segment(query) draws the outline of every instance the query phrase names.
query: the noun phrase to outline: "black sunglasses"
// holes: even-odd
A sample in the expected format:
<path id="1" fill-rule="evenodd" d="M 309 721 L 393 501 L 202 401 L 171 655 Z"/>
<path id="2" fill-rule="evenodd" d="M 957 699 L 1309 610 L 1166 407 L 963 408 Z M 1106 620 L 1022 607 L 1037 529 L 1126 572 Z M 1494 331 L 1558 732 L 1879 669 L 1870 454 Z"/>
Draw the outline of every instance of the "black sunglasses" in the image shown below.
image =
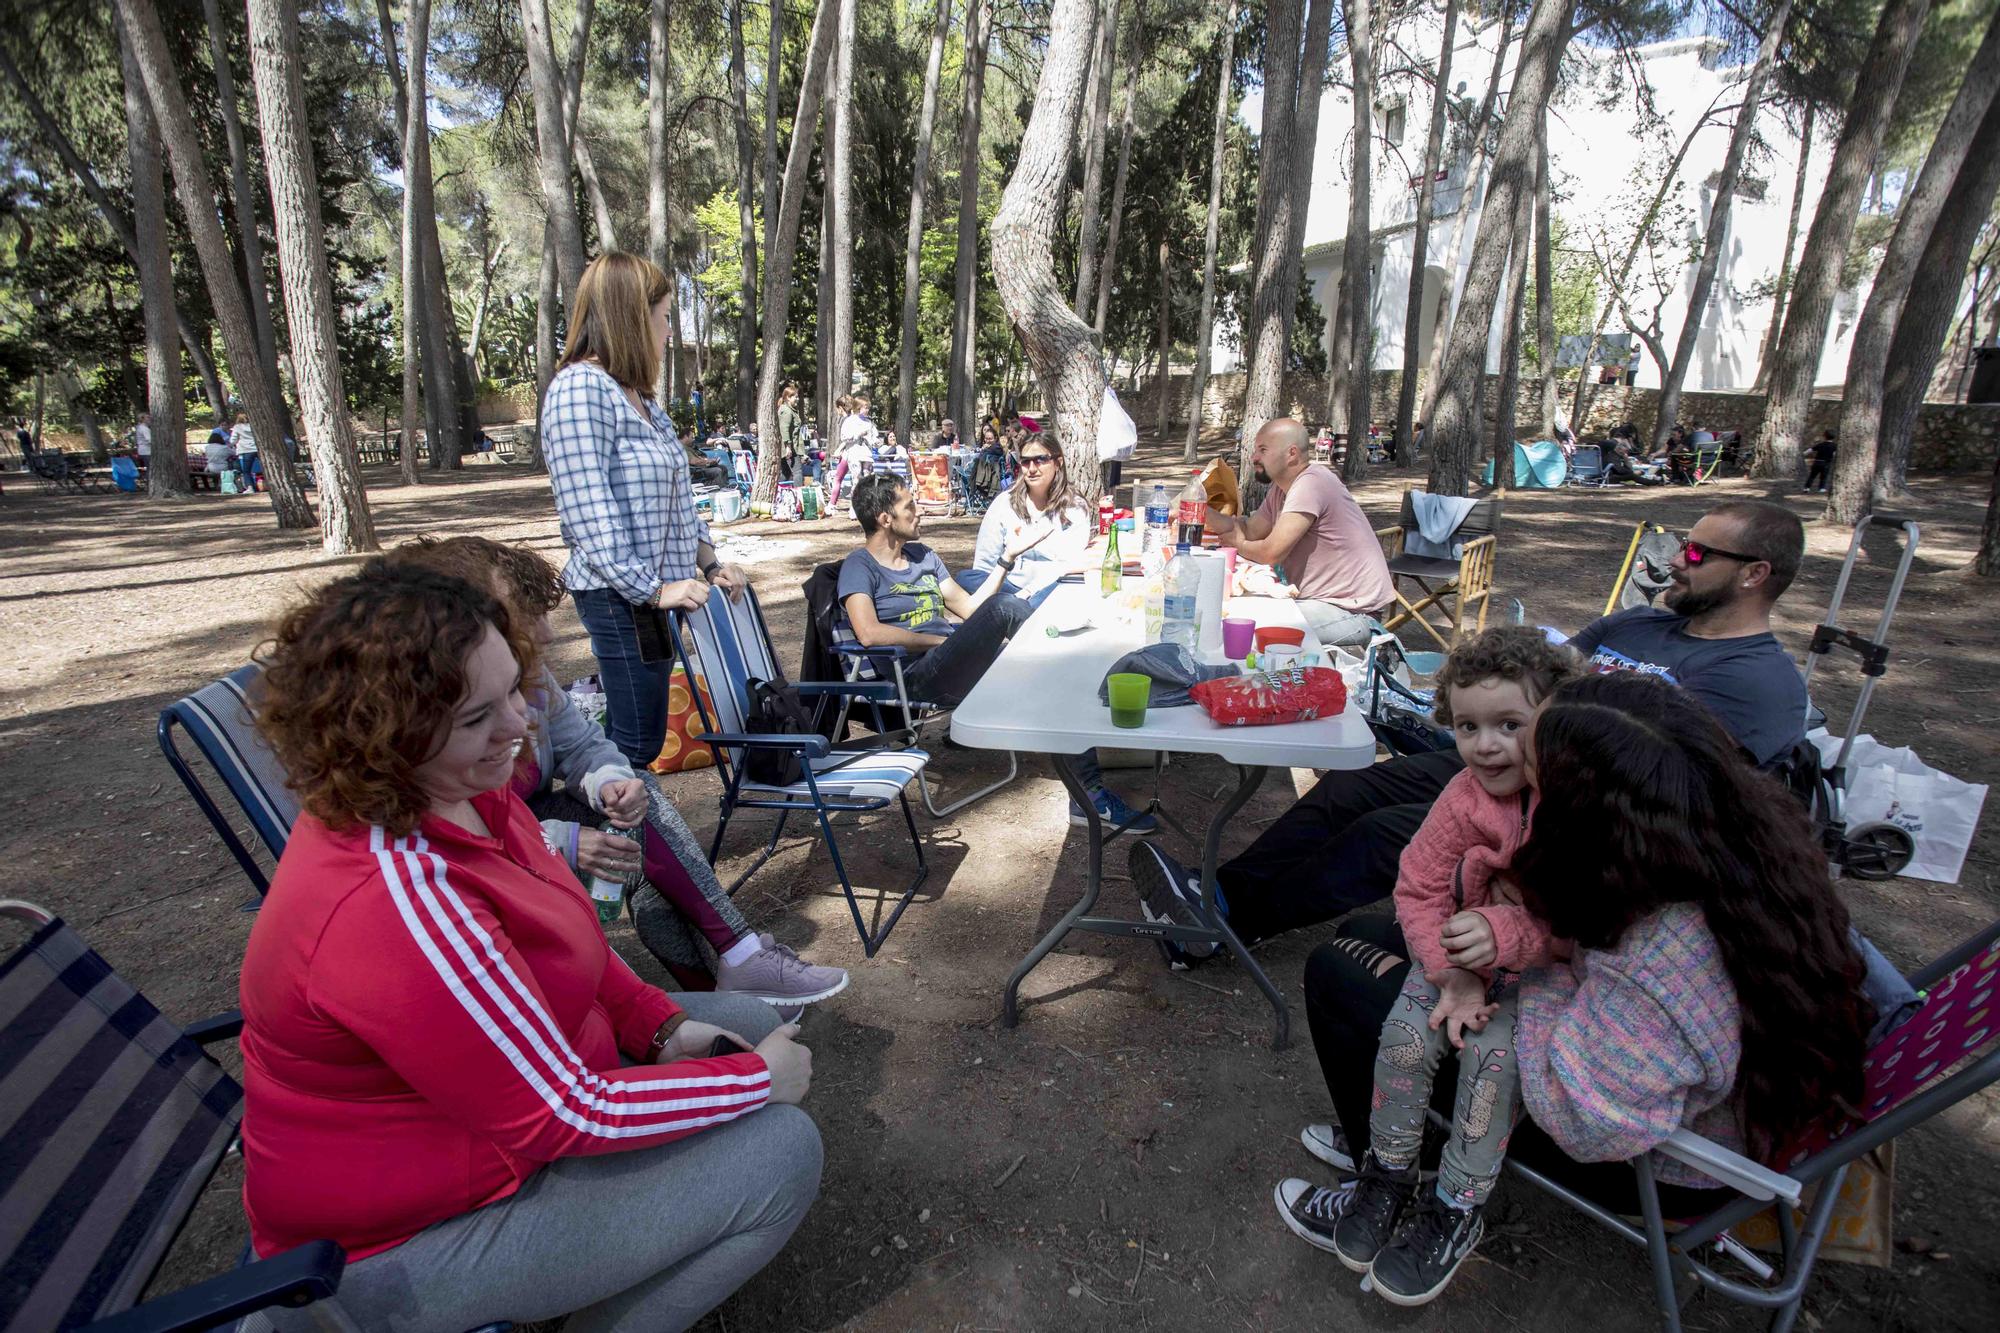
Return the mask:
<path id="1" fill-rule="evenodd" d="M 1680 541 L 1682 554 L 1689 567 L 1698 567 L 1711 557 L 1728 559 L 1749 563 L 1761 561 L 1762 557 L 1726 550 L 1684 538 Z"/>
<path id="2" fill-rule="evenodd" d="M 1045 453 L 1037 455 L 1020 455 L 1018 461 L 1023 467 L 1054 463 L 1054 455 Z"/>

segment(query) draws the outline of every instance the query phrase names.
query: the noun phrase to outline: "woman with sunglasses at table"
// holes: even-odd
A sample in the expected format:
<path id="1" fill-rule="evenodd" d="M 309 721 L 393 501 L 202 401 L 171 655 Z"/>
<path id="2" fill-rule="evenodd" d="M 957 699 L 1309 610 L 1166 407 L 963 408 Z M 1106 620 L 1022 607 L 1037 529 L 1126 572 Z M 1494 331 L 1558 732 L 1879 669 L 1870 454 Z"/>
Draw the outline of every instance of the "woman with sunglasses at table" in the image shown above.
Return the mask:
<path id="1" fill-rule="evenodd" d="M 1017 480 L 986 509 L 976 541 L 973 568 L 954 576 L 969 591 L 976 591 L 992 576 L 1006 579 L 1004 587 L 1038 608 L 1069 572 L 1094 570 L 1098 559 L 1091 549 L 1095 530 L 1091 509 L 1071 488 L 1062 447 L 1051 430 L 1025 436 L 1019 450 Z M 1118 795 L 1104 787 L 1094 750 L 1081 755 L 1076 768 L 1102 819 L 1115 826 L 1131 820 L 1131 831 L 1143 834 L 1158 830 L 1155 816 L 1135 813 Z M 1089 819 L 1080 804 L 1071 800 L 1071 823 L 1086 826 Z M 1009 549 L 1023 551 L 1012 566 L 1002 563 Z"/>

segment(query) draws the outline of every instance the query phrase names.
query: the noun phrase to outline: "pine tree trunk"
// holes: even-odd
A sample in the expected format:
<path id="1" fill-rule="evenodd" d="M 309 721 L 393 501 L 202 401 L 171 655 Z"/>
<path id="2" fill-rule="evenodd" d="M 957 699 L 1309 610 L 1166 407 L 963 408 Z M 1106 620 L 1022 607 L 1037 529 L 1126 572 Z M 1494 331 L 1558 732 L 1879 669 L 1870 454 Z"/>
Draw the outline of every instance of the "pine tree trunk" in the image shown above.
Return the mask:
<path id="1" fill-rule="evenodd" d="M 592 208 L 599 253 L 618 248 L 615 224 L 588 139 L 582 132 L 582 105 L 586 54 L 594 10 L 594 0 L 579 0 L 577 16 L 573 29 L 569 55 L 564 74 L 563 108 L 565 141 Z"/>
<path id="2" fill-rule="evenodd" d="M 269 297 L 256 198 L 251 182 L 246 145 L 227 41 L 217 0 L 202 0 L 211 50 L 213 70 L 230 162 L 233 204 L 236 216 L 243 277 L 262 364 L 269 372 L 269 386 L 289 433 L 292 422 L 278 377 L 278 351 Z"/>
<path id="3" fill-rule="evenodd" d="M 784 170 L 777 225 L 764 261 L 762 314 L 762 344 L 775 352 L 760 363 L 756 416 L 760 461 L 754 498 L 767 503 L 774 499 L 778 476 L 777 401 L 783 369 L 783 356 L 775 353 L 784 347 L 790 307 L 787 297 L 797 245 L 809 162 L 824 83 L 837 33 L 841 0 L 821 0 L 814 18 Z"/>
<path id="4" fill-rule="evenodd" d="M 1413 458 L 1419 369 L 1419 352 L 1430 233 L 1451 89 L 1450 80 L 1461 0 L 1446 0 L 1440 52 L 1433 83 L 1433 96 L 1412 243 L 1412 256 L 1404 325 L 1403 356 L 1395 428 L 1400 464 L 1406 467 Z M 1440 292 L 1440 313 L 1449 296 L 1452 275 L 1448 274 Z M 1442 320 L 1434 328 L 1434 337 L 1442 336 Z"/>
<path id="5" fill-rule="evenodd" d="M 413 35 L 406 77 L 403 159 L 408 233 L 418 255 L 415 292 L 421 308 L 419 327 L 429 463 L 434 468 L 457 468 L 468 441 L 460 422 L 461 393 L 457 333 L 446 285 L 440 240 L 437 229 L 434 184 L 428 133 L 428 41 L 420 47 Z M 408 16 L 413 34 L 420 6 L 427 33 L 431 6 L 422 0 L 411 0 Z"/>
<path id="6" fill-rule="evenodd" d="M 828 173 L 832 204 L 831 227 L 833 297 L 830 354 L 830 382 L 834 393 L 852 393 L 854 376 L 854 216 L 852 190 L 855 118 L 852 107 L 856 52 L 856 11 L 861 0 L 843 0 L 830 83 L 829 136 L 832 146 Z"/>
<path id="7" fill-rule="evenodd" d="M 174 175 L 179 201 L 223 336 L 227 355 L 255 435 L 268 442 L 262 461 L 280 529 L 311 529 L 316 521 L 286 449 L 282 415 L 269 389 L 270 377 L 259 359 L 255 331 L 214 204 L 216 195 L 157 12 L 142 0 L 114 0 Z"/>
<path id="8" fill-rule="evenodd" d="M 416 438 L 421 402 L 422 288 L 421 249 L 416 240 L 417 218 L 406 187 L 400 217 L 400 330 L 402 366 L 398 459 L 402 485 L 420 485 Z M 407 90 L 389 0 L 376 0 L 377 18 L 390 81 L 401 162 L 407 158 L 409 128 Z M 412 45 L 427 46 L 430 8 L 426 2 L 411 4 L 407 17 Z"/>
<path id="9" fill-rule="evenodd" d="M 670 75 L 669 46 L 670 0 L 651 0 L 648 54 L 647 123 L 648 258 L 671 277 L 674 273 L 669 248 L 669 192 L 667 136 Z M 655 392 L 662 403 L 673 401 L 678 355 L 679 305 L 677 290 L 672 301 L 672 352 L 663 361 Z M 773 3 L 773 72 L 776 64 L 775 49 L 783 3 Z M 767 235 L 776 209 L 767 207 Z M 766 96 L 774 97 L 774 82 Z"/>
<path id="10" fill-rule="evenodd" d="M 536 349 L 537 413 L 553 377 L 559 353 L 556 346 L 555 327 L 559 304 L 558 244 L 555 238 L 555 223 L 545 219 L 542 256 L 538 270 Z"/>
<path id="11" fill-rule="evenodd" d="M 978 194 L 981 157 L 981 122 L 992 0 L 968 0 L 964 24 L 965 45 L 959 154 L 959 208 L 954 290 L 954 311 L 949 373 L 948 410 L 953 420 L 975 440 L 978 432 L 970 425 L 976 418 L 976 319 L 979 242 Z"/>
<path id="12" fill-rule="evenodd" d="M 729 85 L 735 130 L 737 165 L 738 238 L 740 265 L 739 307 L 735 337 L 735 418 L 740 428 L 752 420 L 755 410 L 757 366 L 757 236 L 755 220 L 756 171 L 756 148 L 749 114 L 747 60 L 743 31 L 744 0 L 731 0 Z M 783 7 L 774 0 L 773 10 Z"/>
<path id="13" fill-rule="evenodd" d="M 1682 390 L 1695 354 L 1699 332 L 1706 319 L 1727 237 L 1733 202 L 1748 147 L 1754 133 L 1763 90 L 1791 13 L 1791 0 L 1779 0 L 1769 20 L 1747 82 L 1717 183 L 1694 281 L 1673 354 L 1659 396 L 1652 452 L 1661 451 L 1678 416 Z"/>
<path id="14" fill-rule="evenodd" d="M 1078 115 L 1084 98 L 1094 0 L 1055 0 L 1050 16 L 1049 41 L 1016 165 L 991 226 L 992 265 L 998 291 L 1042 386 L 1050 426 L 1062 448 L 1070 484 L 1086 502 L 1094 502 L 1100 490 L 1096 440 L 1106 381 L 1101 357 L 1090 330 L 1065 301 L 1054 272 L 1053 245 L 1062 222 L 1062 197 Z"/>
<path id="15" fill-rule="evenodd" d="M 1526 31 L 1518 68 L 1491 173 L 1490 187 L 1473 248 L 1468 273 L 1425 439 L 1432 450 L 1428 489 L 1434 495 L 1463 496 L 1471 484 L 1481 431 L 1477 403 L 1482 385 L 1488 335 L 1523 196 L 1533 190 L 1536 143 L 1546 106 L 1553 91 L 1576 0 L 1536 0 Z"/>
<path id="16" fill-rule="evenodd" d="M 1163 440 L 1170 434 L 1172 400 L 1170 391 L 1171 313 L 1171 249 L 1164 235 L 1158 243 L 1158 309 L 1157 313 L 1158 343 L 1155 393 L 1157 408 L 1157 432 Z"/>
<path id="17" fill-rule="evenodd" d="M 1354 363 L 1353 339 L 1354 329 L 1351 308 L 1350 282 L 1351 270 L 1343 245 L 1342 268 L 1334 284 L 1334 313 L 1328 345 L 1327 394 L 1324 413 L 1328 429 L 1337 436 L 1352 436 L 1350 416 L 1351 400 L 1350 394 Z M 1357 460 L 1351 447 L 1342 474 L 1350 481 L 1357 480 L 1364 472 L 1365 456 Z"/>
<path id="18" fill-rule="evenodd" d="M 1245 328 L 1247 379 L 1238 463 L 1239 476 L 1251 475 L 1250 453 L 1263 422 L 1279 414 L 1288 350 L 1289 314 L 1297 305 L 1296 283 L 1287 291 L 1283 282 L 1287 255 L 1296 249 L 1300 232 L 1294 214 L 1303 211 L 1293 177 L 1295 165 L 1292 149 L 1299 78 L 1299 58 L 1304 0 L 1268 0 L 1259 173 L 1253 235 L 1249 319 Z"/>
<path id="19" fill-rule="evenodd" d="M 134 238 L 130 248 L 138 275 L 146 336 L 147 406 L 152 422 L 154 447 L 148 470 L 148 493 L 153 498 L 178 498 L 190 494 L 182 365 L 174 324 L 175 306 L 160 143 L 147 96 L 124 25 L 114 9 L 113 16 L 122 69 L 129 172 L 134 210 Z"/>
<path id="20" fill-rule="evenodd" d="M 1508 294 L 1502 312 L 1502 336 L 1495 419 L 1490 456 L 1494 464 L 1495 487 L 1504 494 L 1512 483 L 1513 444 L 1516 438 L 1521 371 L 1521 337 L 1526 305 L 1527 275 L 1533 244 L 1535 192 L 1523 189 L 1517 204 L 1513 229 L 1513 242 L 1508 262 Z"/>
<path id="21" fill-rule="evenodd" d="M 951 14 L 951 0 L 936 0 L 936 13 L 928 52 L 916 138 L 904 256 L 904 287 L 899 339 L 898 382 L 895 419 L 897 438 L 909 447 L 913 437 L 921 289 L 921 254 L 930 163 L 944 48 Z M 967 431 L 964 438 L 976 438 L 976 433 Z"/>
<path id="22" fill-rule="evenodd" d="M 1514 5 L 1503 3 L 1496 51 L 1478 112 L 1468 126 L 1465 148 L 1456 167 L 1460 182 L 1460 199 L 1449 241 L 1445 250 L 1446 264 L 1431 349 L 1425 372 L 1421 419 L 1428 421 L 1434 411 L 1450 332 L 1454 328 L 1462 295 L 1457 280 L 1466 241 L 1467 220 L 1474 206 L 1483 207 L 1489 158 L 1487 149 L 1507 53 L 1513 39 Z"/>
<path id="23" fill-rule="evenodd" d="M 553 224 L 558 276 L 564 307 L 571 305 L 585 265 L 585 250 L 570 177 L 570 163 L 565 126 L 563 77 L 556 60 L 547 0 L 520 0 L 532 93 L 541 185 L 547 213 Z"/>
<path id="24" fill-rule="evenodd" d="M 1916 263 L 1882 368 L 1877 453 L 1872 476 L 1874 496 L 1888 498 L 1904 494 L 1911 438 L 1945 336 L 1958 303 L 1962 279 L 1980 227 L 1990 215 L 2000 182 L 2000 96 L 1991 100 Z M 1843 483 L 1842 467 L 1848 449 L 1863 439 L 1852 434 L 1843 415 L 1835 483 Z M 1917 207 L 1926 187 L 1921 176 L 1915 193 L 1904 197 L 1905 218 Z M 1931 151 L 1936 156 L 1950 126 L 1939 129 Z M 1889 266 L 1887 258 L 1875 282 L 1882 289 Z M 1847 392 L 1854 396 L 1857 386 L 1851 376 Z M 1980 89 L 1969 75 L 1966 84 L 1976 92 Z M 1856 422 L 1855 430 L 1866 429 L 1866 422 Z M 1859 328 L 1855 347 L 1862 348 Z"/>
<path id="25" fill-rule="evenodd" d="M 1544 439 L 1556 440 L 1558 436 L 1557 335 L 1554 310 L 1552 236 L 1552 199 L 1545 120 L 1543 140 L 1538 146 L 1537 183 L 1535 202 L 1534 266 L 1536 289 L 1536 344 L 1538 357 L 1540 428 Z"/>
<path id="26" fill-rule="evenodd" d="M 1780 269 L 1773 295 L 1773 310 L 1760 350 L 1757 373 L 1753 381 L 1752 393 L 1763 394 L 1767 391 L 1771 355 L 1782 324 L 1791 283 L 1794 257 L 1808 178 L 1815 119 L 1815 106 L 1808 101 L 1803 109 L 1799 151 L 1785 242 Z"/>
<path id="27" fill-rule="evenodd" d="M 1077 274 L 1072 306 L 1081 319 L 1095 296 L 1099 249 L 1100 211 L 1107 128 L 1110 115 L 1120 0 L 1105 0 L 1097 31 L 1091 70 L 1093 107 L 1086 126 L 1086 141 Z"/>
<path id="28" fill-rule="evenodd" d="M 1183 461 L 1189 464 L 1195 463 L 1203 421 L 1205 392 L 1211 366 L 1220 211 L 1229 112 L 1233 88 L 1234 45 L 1238 11 L 1237 0 L 1223 0 L 1224 13 L 1216 103 L 1214 114 L 1200 318 L 1196 327 L 1196 364 L 1190 392 Z"/>
<path id="29" fill-rule="evenodd" d="M 1989 578 L 2000 577 L 2000 454 L 1996 454 L 1993 478 L 1983 525 L 1981 542 L 1972 567 L 1977 576 Z"/>
<path id="30" fill-rule="evenodd" d="M 1346 20 L 1353 76 L 1353 118 L 1349 214 L 1344 257 L 1345 293 L 1342 301 L 1349 324 L 1348 422 L 1349 446 L 1346 471 L 1357 480 L 1366 460 L 1368 435 L 1372 414 L 1372 373 L 1374 356 L 1371 259 L 1372 165 L 1374 146 L 1373 110 L 1376 93 L 1376 44 L 1379 40 L 1372 0 L 1347 0 Z M 1313 171 L 1309 157 L 1313 134 L 1308 126 L 1294 155 L 1294 173 L 1302 199 L 1308 194 Z M 1314 28 L 1318 24 L 1322 49 L 1325 35 L 1323 16 L 1316 10 L 1313 24 L 1308 25 L 1306 64 L 1310 75 L 1313 68 Z M 1318 78 L 1301 82 L 1300 99 L 1319 97 Z M 1287 269 L 1297 287 L 1298 250 L 1295 246 Z M 1305 206 L 1301 201 L 1297 226 L 1303 237 Z M 1331 0 L 1319 0 L 1318 9 L 1331 12 Z"/>
<path id="31" fill-rule="evenodd" d="M 822 173 L 819 204 L 815 322 L 816 417 L 826 425 L 828 437 L 836 439 L 840 422 L 834 414 L 834 400 L 839 395 L 830 389 L 831 309 L 830 225 L 831 193 L 826 187 L 825 168 L 827 147 L 823 136 L 821 152 Z M 829 53 L 829 63 L 834 57 Z"/>
<path id="32" fill-rule="evenodd" d="M 1877 155 L 1929 8 L 1929 0 L 1886 0 L 1872 42 L 1856 77 L 1855 88 L 1794 278 L 1784 324 L 1770 362 L 1770 389 L 1755 449 L 1755 475 L 1790 481 L 1798 472 L 1808 410 L 1813 394 L 1827 329 L 1864 189 L 1873 175 Z"/>
<path id="33" fill-rule="evenodd" d="M 1136 85 L 1147 45 L 1143 25 L 1143 9 L 1136 10 L 1123 81 L 1123 103 L 1118 154 L 1104 242 L 1098 266 L 1098 282 L 1092 327 L 1101 344 L 1105 328 L 1111 294 L 1116 284 L 1118 252 L 1135 130 Z"/>
<path id="34" fill-rule="evenodd" d="M 379 549 L 359 468 L 340 370 L 333 290 L 327 262 L 315 166 L 310 146 L 304 86 L 299 66 L 298 10 L 283 0 L 247 0 L 251 63 L 281 269 L 294 371 L 304 417 L 304 443 L 313 462 L 320 493 L 322 545 L 326 555 L 350 555 Z"/>

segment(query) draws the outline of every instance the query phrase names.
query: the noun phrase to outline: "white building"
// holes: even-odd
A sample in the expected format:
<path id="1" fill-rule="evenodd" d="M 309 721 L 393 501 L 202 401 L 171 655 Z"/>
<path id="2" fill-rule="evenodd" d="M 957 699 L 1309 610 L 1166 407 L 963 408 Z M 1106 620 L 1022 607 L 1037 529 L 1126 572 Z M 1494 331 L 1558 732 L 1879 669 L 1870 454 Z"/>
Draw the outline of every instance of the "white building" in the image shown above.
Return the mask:
<path id="1" fill-rule="evenodd" d="M 1653 256 L 1643 247 L 1625 288 L 1641 323 L 1658 307 L 1661 339 L 1672 353 L 1696 276 L 1692 257 L 1705 230 L 1749 66 L 1721 65 L 1722 42 L 1692 37 L 1642 47 L 1629 65 L 1611 50 L 1576 41 L 1566 55 L 1564 87 L 1549 110 L 1548 145 L 1555 217 L 1568 231 L 1567 250 L 1608 249 L 1614 269 L 1673 156 L 1704 116 L 1709 117 L 1690 143 L 1661 216 L 1674 220 Z M 1372 185 L 1371 299 L 1376 370 L 1401 369 L 1416 209 L 1431 108 L 1431 80 L 1442 35 L 1442 6 L 1431 0 L 1403 14 L 1384 53 L 1377 103 Z M 1719 274 L 1685 387 L 1690 390 L 1749 388 L 1775 305 L 1770 296 L 1781 266 L 1801 144 L 1784 113 L 1765 104 L 1732 209 Z M 1463 127 L 1483 100 L 1499 35 L 1499 19 L 1460 22 L 1449 80 L 1461 109 L 1447 131 L 1426 257 L 1419 358 L 1428 358 L 1442 301 L 1461 292 L 1484 201 L 1484 182 L 1466 161 Z M 1322 97 L 1302 268 L 1332 329 L 1344 259 L 1353 115 L 1349 90 L 1330 87 Z M 1852 330 L 1866 292 L 1840 293 L 1821 362 L 1819 383 L 1838 383 L 1843 376 Z M 1802 249 L 1831 154 L 1830 134 L 1815 135 L 1796 250 Z M 1214 356 L 1218 369 L 1239 369 L 1242 353 L 1218 337 Z M 1500 74 L 1502 111 L 1522 47 L 1511 44 Z M 1642 353 L 1636 383 L 1658 387 L 1662 369 Z M 1648 84 L 1652 123 L 1632 80 L 1635 66 Z M 1488 349 L 1488 368 L 1498 370 L 1500 333 L 1497 320 Z M 1615 307 L 1605 325 L 1606 334 L 1624 333 L 1626 324 Z M 1451 246 L 1462 210 L 1464 238 L 1456 255 Z M 1254 94 L 1243 110 L 1254 126 L 1258 109 Z"/>

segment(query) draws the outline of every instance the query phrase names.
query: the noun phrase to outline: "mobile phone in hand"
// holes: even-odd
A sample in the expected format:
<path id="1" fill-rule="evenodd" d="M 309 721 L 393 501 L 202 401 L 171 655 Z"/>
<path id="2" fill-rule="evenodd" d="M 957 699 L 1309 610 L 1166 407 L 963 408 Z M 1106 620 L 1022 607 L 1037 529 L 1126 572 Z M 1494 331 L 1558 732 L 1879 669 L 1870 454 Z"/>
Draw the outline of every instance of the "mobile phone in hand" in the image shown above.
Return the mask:
<path id="1" fill-rule="evenodd" d="M 715 1040 L 707 1053 L 708 1058 L 713 1058 L 737 1054 L 749 1053 L 750 1049 L 726 1035 L 720 1035 Z"/>

